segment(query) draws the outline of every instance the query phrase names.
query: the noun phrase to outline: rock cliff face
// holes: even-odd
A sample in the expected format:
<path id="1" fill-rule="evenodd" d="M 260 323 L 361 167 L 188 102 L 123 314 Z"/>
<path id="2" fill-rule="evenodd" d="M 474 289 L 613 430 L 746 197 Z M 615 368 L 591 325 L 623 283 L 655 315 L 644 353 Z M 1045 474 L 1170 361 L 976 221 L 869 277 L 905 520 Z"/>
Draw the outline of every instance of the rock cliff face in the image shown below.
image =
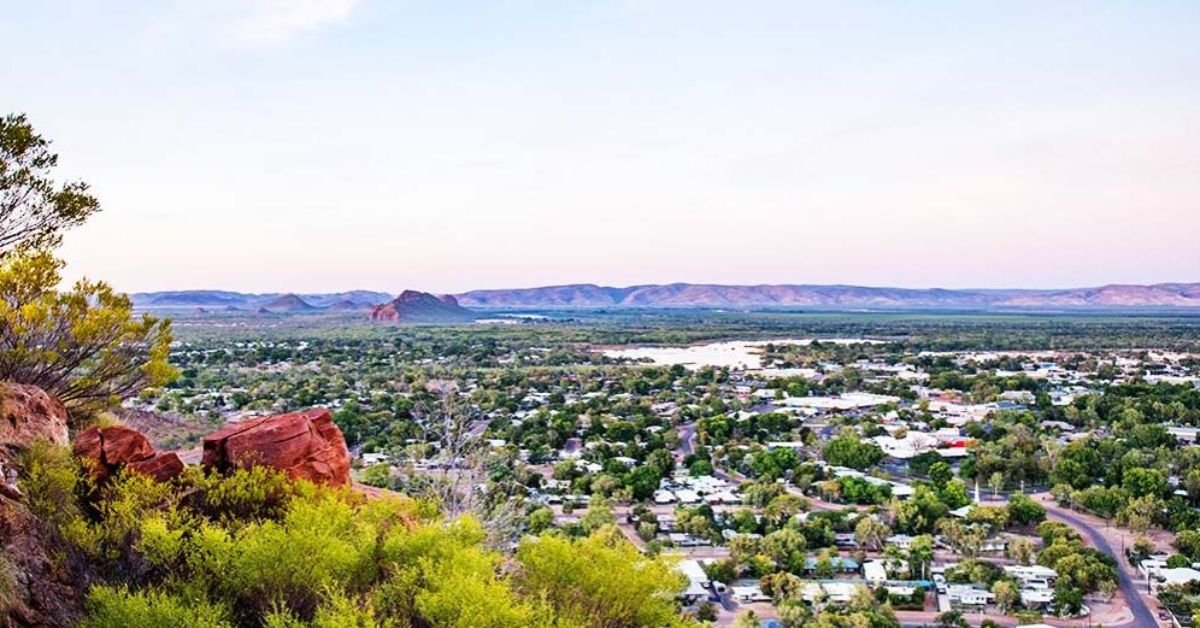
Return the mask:
<path id="1" fill-rule="evenodd" d="M 37 440 L 43 440 L 60 445 L 68 445 L 67 412 L 64 405 L 37 387 L 4 382 L 0 384 L 0 449 L 4 450 L 0 455 L 11 457 Z"/>
<path id="2" fill-rule="evenodd" d="M 76 456 L 88 462 L 88 469 L 96 479 L 103 480 L 125 468 L 145 474 L 159 481 L 169 481 L 183 472 L 184 464 L 175 452 L 157 452 L 146 437 L 134 429 L 120 425 L 101 428 L 94 426 L 77 435 L 73 448 Z"/>
<path id="3" fill-rule="evenodd" d="M 46 537 L 42 523 L 19 501 L 0 496 L 0 560 L 5 570 L 0 577 L 0 626 L 42 626 L 65 627 L 78 625 L 83 611 L 84 594 L 71 567 L 63 564 L 61 545 Z"/>
<path id="4" fill-rule="evenodd" d="M 73 576 L 70 566 L 64 566 L 58 554 L 62 549 L 44 536 L 41 524 L 23 503 L 23 496 L 16 487 L 8 484 L 8 474 L 17 464 L 20 453 L 39 440 L 62 445 L 68 444 L 67 412 L 61 403 L 37 387 L 0 382 L 0 626 L 76 626 L 82 613 L 83 594 L 72 584 Z"/>
<path id="5" fill-rule="evenodd" d="M 349 485 L 350 454 L 340 429 L 333 423 L 330 411 L 324 408 L 305 411 L 248 420 L 228 426 L 204 438 L 202 463 L 205 467 L 223 472 L 260 465 L 270 466 L 285 472 L 293 479 L 304 479 L 322 484 L 338 486 Z"/>
<path id="6" fill-rule="evenodd" d="M 476 318 L 474 313 L 460 305 L 454 297 L 447 295 L 440 297 L 426 293 L 408 290 L 392 301 L 375 307 L 370 314 L 371 319 L 380 322 L 426 324 L 468 322 Z"/>

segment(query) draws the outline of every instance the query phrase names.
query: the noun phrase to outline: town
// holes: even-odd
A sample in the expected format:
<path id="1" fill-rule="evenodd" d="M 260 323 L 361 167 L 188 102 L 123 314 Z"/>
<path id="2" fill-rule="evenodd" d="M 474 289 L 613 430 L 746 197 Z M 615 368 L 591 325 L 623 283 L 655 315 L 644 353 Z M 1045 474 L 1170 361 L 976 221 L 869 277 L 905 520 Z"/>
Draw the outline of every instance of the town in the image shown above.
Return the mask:
<path id="1" fill-rule="evenodd" d="M 906 319 L 861 321 L 845 317 L 740 320 L 680 327 L 678 319 L 632 333 L 623 322 L 552 322 L 382 331 L 351 326 L 343 333 L 273 330 L 255 340 L 205 336 L 203 316 L 174 350 L 184 376 L 161 395 L 133 401 L 125 412 L 180 416 L 168 438 L 187 448 L 187 426 L 317 405 L 330 407 L 357 457 L 359 482 L 411 494 L 431 493 L 487 520 L 500 539 L 550 531 L 578 537 L 612 524 L 644 554 L 670 557 L 688 584 L 677 596 L 681 614 L 718 625 L 804 625 L 821 617 L 877 616 L 871 625 L 1190 625 L 1200 605 L 1200 362 L 1187 321 L 1146 350 L 1150 324 L 1126 319 L 1110 326 L 1110 349 L 1039 347 L 1038 320 L 927 325 Z M 986 348 L 990 335 L 1031 348 Z"/>

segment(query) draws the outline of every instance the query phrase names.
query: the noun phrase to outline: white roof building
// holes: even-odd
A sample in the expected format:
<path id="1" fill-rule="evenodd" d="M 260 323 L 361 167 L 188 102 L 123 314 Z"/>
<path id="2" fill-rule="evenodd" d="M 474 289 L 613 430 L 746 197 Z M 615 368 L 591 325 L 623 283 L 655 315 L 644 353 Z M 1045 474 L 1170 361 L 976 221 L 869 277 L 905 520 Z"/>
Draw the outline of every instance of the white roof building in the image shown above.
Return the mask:
<path id="1" fill-rule="evenodd" d="M 731 591 L 734 598 L 740 602 L 751 602 L 770 601 L 770 597 L 765 594 L 758 585 L 747 585 L 743 586 L 732 586 Z"/>
<path id="2" fill-rule="evenodd" d="M 1026 586 L 1030 583 L 1038 584 L 1055 580 L 1058 576 L 1057 572 L 1051 568 L 1039 565 L 1008 565 L 1003 568 L 1006 573 L 1014 578 L 1024 586 Z"/>
<path id="3" fill-rule="evenodd" d="M 383 463 L 390 462 L 390 456 L 384 453 L 363 453 L 361 457 L 363 464 L 368 466 Z"/>
<path id="4" fill-rule="evenodd" d="M 874 586 L 879 586 L 887 581 L 887 572 L 884 560 L 867 560 L 863 565 L 863 569 L 864 579 L 870 584 Z"/>
<path id="5" fill-rule="evenodd" d="M 1200 437 L 1200 428 L 1190 427 L 1180 427 L 1176 426 L 1167 428 L 1168 432 L 1178 440 L 1185 443 L 1196 443 Z"/>
<path id="6" fill-rule="evenodd" d="M 737 495 L 729 491 L 724 491 L 716 493 L 711 493 L 705 496 L 705 502 L 709 504 L 736 504 L 741 502 L 741 498 Z"/>
<path id="7" fill-rule="evenodd" d="M 989 591 L 968 585 L 959 585 L 955 584 L 947 587 L 946 593 L 951 603 L 970 606 L 984 606 L 991 602 L 996 597 Z"/>
<path id="8" fill-rule="evenodd" d="M 1159 570 L 1154 578 L 1151 578 L 1152 585 L 1155 590 L 1168 586 L 1179 585 L 1200 581 L 1200 571 L 1190 567 L 1185 567 L 1181 568 L 1163 568 Z"/>
<path id="9" fill-rule="evenodd" d="M 1139 563 L 1138 568 L 1142 575 L 1147 578 L 1155 576 L 1162 570 L 1166 568 L 1166 555 L 1156 555 L 1144 559 Z"/>
<path id="10" fill-rule="evenodd" d="M 801 596 L 805 601 L 814 602 L 823 592 L 831 604 L 845 604 L 851 601 L 858 587 L 863 585 L 847 581 L 817 582 L 804 582 L 804 587 L 801 591 Z"/>
<path id="11" fill-rule="evenodd" d="M 940 441 L 933 435 L 920 432 L 908 432 L 905 437 L 900 439 L 887 435 L 876 436 L 872 439 L 883 451 L 889 457 L 901 460 L 911 459 L 923 453 L 936 450 Z"/>
<path id="12" fill-rule="evenodd" d="M 1020 595 L 1021 601 L 1024 606 L 1028 608 L 1036 608 L 1051 605 L 1054 600 L 1054 593 L 1053 589 L 1045 589 L 1036 588 L 1032 589 L 1020 589 Z"/>
<path id="13" fill-rule="evenodd" d="M 899 397 L 860 392 L 849 392 L 836 397 L 819 396 L 805 397 L 789 397 L 783 400 L 782 404 L 793 407 L 811 408 L 823 410 L 846 410 L 875 407 L 889 403 L 895 403 L 900 401 Z"/>
<path id="14" fill-rule="evenodd" d="M 689 559 L 681 561 L 676 565 L 676 569 L 682 573 L 688 580 L 688 587 L 680 596 L 687 599 L 698 600 L 708 596 L 708 588 L 710 585 L 710 581 L 705 571 L 698 561 Z"/>

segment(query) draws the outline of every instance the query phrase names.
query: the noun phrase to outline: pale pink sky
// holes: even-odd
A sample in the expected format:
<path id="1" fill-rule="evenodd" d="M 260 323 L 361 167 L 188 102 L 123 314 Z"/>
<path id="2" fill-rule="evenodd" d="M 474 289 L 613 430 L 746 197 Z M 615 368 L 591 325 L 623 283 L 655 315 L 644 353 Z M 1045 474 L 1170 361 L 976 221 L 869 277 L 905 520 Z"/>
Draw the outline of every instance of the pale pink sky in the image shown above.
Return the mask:
<path id="1" fill-rule="evenodd" d="M 1200 281 L 1200 4 L 1192 2 L 908 2 L 609 2 L 524 5 L 353 0 L 216 0 L 210 3 L 129 2 L 120 12 L 94 3 L 23 3 L 0 26 L 0 53 L 23 62 L 0 65 L 0 83 L 18 87 L 5 100 L 55 140 L 65 171 L 93 183 L 106 211 L 70 235 L 63 250 L 71 273 L 107 279 L 123 290 L 214 288 L 254 291 L 371 289 L 444 291 L 586 282 L 620 285 L 655 282 L 830 283 L 924 287 L 1066 287 L 1118 282 Z"/>

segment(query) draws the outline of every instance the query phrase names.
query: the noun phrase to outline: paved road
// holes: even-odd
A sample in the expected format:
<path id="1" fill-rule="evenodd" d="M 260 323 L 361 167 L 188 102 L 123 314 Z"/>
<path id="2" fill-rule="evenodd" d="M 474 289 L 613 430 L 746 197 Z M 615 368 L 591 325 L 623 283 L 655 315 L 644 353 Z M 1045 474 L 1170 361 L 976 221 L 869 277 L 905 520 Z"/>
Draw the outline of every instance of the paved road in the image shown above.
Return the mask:
<path id="1" fill-rule="evenodd" d="M 1133 615 L 1133 620 L 1124 624 L 1115 625 L 1111 628 L 1147 628 L 1160 625 L 1156 615 L 1149 607 L 1139 592 L 1138 586 L 1129 575 L 1124 567 L 1126 563 L 1124 557 L 1114 550 L 1111 545 L 1103 535 L 1093 524 L 1069 511 L 1060 508 L 1042 499 L 1041 504 L 1046 507 L 1049 517 L 1066 523 L 1091 539 L 1096 548 L 1118 560 L 1118 584 L 1121 594 Z M 847 505 L 829 504 L 808 496 L 810 503 L 814 510 L 841 510 Z M 747 480 L 738 473 L 717 471 L 714 475 L 736 485 Z M 910 622 L 915 621 L 926 621 L 922 614 L 911 614 L 906 620 Z M 789 486 L 788 491 L 802 495 L 799 490 Z M 1004 625 L 1003 620 L 1008 618 L 991 617 Z M 923 625 L 906 623 L 903 625 Z M 856 507 L 862 509 L 867 507 Z"/>
<path id="2" fill-rule="evenodd" d="M 1125 566 L 1127 561 L 1119 552 L 1114 550 L 1104 535 L 1089 522 L 1074 513 L 1043 502 L 1049 517 L 1064 522 L 1085 534 L 1099 550 L 1115 558 L 1118 563 L 1117 571 L 1119 588 L 1135 619 L 1125 626 L 1144 627 L 1158 626 L 1159 622 L 1156 615 L 1151 610 L 1140 593 L 1138 585 L 1129 575 Z"/>
<path id="3" fill-rule="evenodd" d="M 1043 500 L 1042 504 L 1046 507 L 1049 516 L 1064 522 L 1086 535 L 1099 550 L 1115 558 L 1118 563 L 1118 587 L 1129 608 L 1133 615 L 1133 621 L 1112 628 L 1146 628 L 1160 625 L 1159 621 L 1140 593 L 1137 585 L 1130 576 L 1125 567 L 1127 561 L 1111 545 L 1094 525 L 1070 511 L 1062 509 Z M 680 450 L 685 455 L 692 453 L 695 445 L 695 424 L 685 424 L 680 426 L 679 431 L 681 442 Z M 746 478 L 734 472 L 725 472 L 718 470 L 713 475 L 735 485 L 745 482 Z M 809 497 L 810 502 L 815 510 L 845 509 L 846 505 L 828 504 Z M 1002 502 L 1007 500 L 1002 496 L 984 497 L 983 501 L 993 501 Z M 788 491 L 800 494 L 799 490 L 789 486 Z M 908 620 L 917 619 L 919 615 Z"/>
<path id="4" fill-rule="evenodd" d="M 679 425 L 678 430 L 678 436 L 680 440 L 680 445 L 679 450 L 682 458 L 694 453 L 696 445 L 696 427 L 695 423 L 687 423 Z"/>

